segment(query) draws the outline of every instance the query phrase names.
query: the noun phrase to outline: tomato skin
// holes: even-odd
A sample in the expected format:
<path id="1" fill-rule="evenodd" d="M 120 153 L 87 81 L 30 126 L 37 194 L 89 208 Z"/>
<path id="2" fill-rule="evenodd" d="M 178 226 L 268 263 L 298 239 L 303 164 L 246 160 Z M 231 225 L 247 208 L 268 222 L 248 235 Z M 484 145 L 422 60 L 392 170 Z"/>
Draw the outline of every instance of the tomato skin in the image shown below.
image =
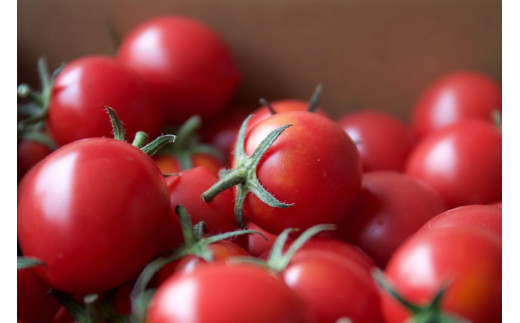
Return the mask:
<path id="1" fill-rule="evenodd" d="M 170 176 L 166 178 L 170 202 L 172 213 L 171 217 L 178 217 L 174 212 L 176 206 L 180 204 L 184 207 L 189 215 L 191 220 L 194 225 L 201 221 L 205 223 L 209 234 L 213 234 L 222 233 L 238 229 L 238 225 L 235 219 L 234 214 L 233 194 L 231 190 L 227 190 L 218 195 L 211 203 L 204 202 L 200 197 L 207 189 L 217 182 L 218 178 L 203 167 L 197 167 L 181 172 L 177 175 Z"/>
<path id="2" fill-rule="evenodd" d="M 207 261 L 202 258 L 195 255 L 187 255 L 164 266 L 158 273 L 158 284 L 160 285 L 172 276 L 179 274 L 185 274 L 193 271 L 201 266 L 222 262 L 231 257 L 238 256 L 251 256 L 248 252 L 236 244 L 227 240 L 222 240 L 208 245 L 208 249 L 213 257 L 212 261 L 208 263 Z"/>
<path id="3" fill-rule="evenodd" d="M 309 111 L 309 102 L 301 100 L 295 99 L 286 99 L 270 102 L 271 106 L 276 113 L 281 113 L 293 111 Z M 253 116 L 248 123 L 248 129 L 251 129 L 262 121 L 272 116 L 272 112 L 265 106 L 261 106 L 261 107 L 252 112 Z M 327 113 L 321 108 L 317 108 L 315 112 L 311 113 L 316 113 L 326 117 L 329 117 Z"/>
<path id="4" fill-rule="evenodd" d="M 354 322 L 369 323 L 383 322 L 378 291 L 376 286 L 368 271 L 357 263 L 341 257 L 333 253 L 314 250 L 310 251 L 304 251 L 302 255 L 298 257 L 298 251 L 282 274 L 285 282 L 301 297 L 305 300 L 306 304 L 314 314 L 314 321 L 322 323 L 333 323 L 343 317 L 348 317 Z"/>
<path id="5" fill-rule="evenodd" d="M 53 314 L 50 302 L 51 296 L 47 293 L 50 289 L 35 273 L 33 268 L 17 269 L 17 316 L 18 320 L 27 323 L 40 323 L 51 322 Z"/>
<path id="6" fill-rule="evenodd" d="M 492 79 L 478 72 L 472 71 L 457 71 L 452 73 L 444 75 L 428 86 L 421 95 L 413 111 L 412 122 L 414 128 L 419 137 L 423 137 L 434 131 L 463 120 L 477 118 L 492 123 L 492 113 L 496 110 L 501 111 L 502 105 L 502 95 L 500 86 Z"/>
<path id="7" fill-rule="evenodd" d="M 386 113 L 371 109 L 366 109 L 341 116 L 337 121 L 339 125 L 343 128 L 356 144 L 359 150 L 363 165 L 363 171 L 386 170 L 403 171 L 406 160 L 416 141 L 415 134 L 410 126 Z"/>
<path id="8" fill-rule="evenodd" d="M 20 181 L 27 171 L 36 164 L 52 152 L 51 148 L 44 144 L 35 140 L 19 140 L 17 146 L 17 169 L 18 181 Z"/>
<path id="9" fill-rule="evenodd" d="M 440 229 L 453 226 L 473 226 L 483 228 L 495 233 L 501 237 L 502 235 L 502 209 L 497 207 L 486 205 L 467 205 L 448 210 L 435 216 L 421 227 L 416 233 L 417 234 L 422 232 Z"/>
<path id="10" fill-rule="evenodd" d="M 111 57 L 99 56 L 86 56 L 78 59 L 66 65 L 55 80 L 49 105 L 47 120 L 48 131 L 57 144 L 61 146 L 76 140 L 91 137 L 112 136 L 112 127 L 104 106 L 109 106 L 115 110 L 125 128 L 127 140 L 132 141 L 137 131 L 144 131 L 153 139 L 160 133 L 162 116 L 160 108 L 154 100 L 144 80 L 135 72 Z"/>
<path id="11" fill-rule="evenodd" d="M 83 294 L 100 292 L 117 286 L 137 275 L 147 262 L 156 256 L 165 235 L 170 233 L 164 229 L 169 218 L 169 207 L 168 192 L 163 176 L 150 158 L 140 150 L 126 142 L 107 138 L 92 138 L 77 141 L 60 148 L 47 157 L 28 173 L 19 185 L 18 196 L 18 236 L 24 256 L 40 258 L 46 265 L 46 269 L 38 267 L 36 272 L 54 288 L 70 293 Z"/>
<path id="12" fill-rule="evenodd" d="M 218 177 L 218 171 L 225 167 L 225 166 L 221 161 L 209 154 L 203 154 L 195 153 L 190 156 L 190 160 L 192 164 L 192 168 L 200 166 L 204 167 L 214 175 Z M 165 156 L 154 156 L 154 160 L 159 168 L 163 174 L 168 175 L 181 172 L 182 168 L 178 159 L 174 156 L 163 155 Z"/>
<path id="13" fill-rule="evenodd" d="M 257 225 L 250 221 L 246 225 L 247 230 L 255 230 L 261 232 L 267 239 L 267 240 L 263 237 L 258 234 L 252 234 L 248 235 L 248 251 L 252 256 L 259 257 L 267 253 L 271 250 L 273 244 L 277 237 L 277 235 L 272 234 L 266 231 Z"/>
<path id="14" fill-rule="evenodd" d="M 422 181 L 437 191 L 444 199 L 450 208 L 472 204 L 488 204 L 501 199 L 502 193 L 502 136 L 500 131 L 491 124 L 480 120 L 465 120 L 435 132 L 421 140 L 411 152 L 404 172 L 412 177 Z"/>
<path id="15" fill-rule="evenodd" d="M 117 59 L 138 72 L 150 86 L 155 96 L 161 100 L 165 118 L 167 123 L 180 124 L 192 115 L 197 114 L 204 118 L 214 115 L 226 107 L 237 87 L 241 78 L 236 63 L 223 39 L 208 26 L 191 18 L 176 16 L 163 16 L 146 21 L 135 28 L 123 39 L 117 54 Z"/>
<path id="16" fill-rule="evenodd" d="M 273 115 L 253 128 L 245 138 L 245 153 L 250 156 L 265 137 L 272 131 L 287 124 L 293 124 L 283 132 L 266 152 L 258 166 L 256 174 L 261 185 L 277 199 L 286 203 L 295 203 L 287 209 L 270 207 L 252 194 L 248 194 L 244 202 L 244 216 L 267 231 L 277 235 L 286 228 L 299 228 L 303 230 L 320 223 L 338 223 L 352 206 L 360 189 L 361 177 L 361 162 L 356 146 L 345 132 L 332 120 L 319 114 L 303 111 L 293 111 Z"/>
<path id="17" fill-rule="evenodd" d="M 152 299 L 148 310 L 146 322 L 153 323 L 167 322 L 172 323 L 180 322 L 203 323 L 245 322 L 256 323 L 303 323 L 312 322 L 308 310 L 302 300 L 280 279 L 265 269 L 251 265 L 242 264 L 238 265 L 212 264 L 201 268 L 185 275 L 174 276 L 161 285 Z"/>
<path id="18" fill-rule="evenodd" d="M 475 323 L 501 322 L 502 304 L 502 248 L 501 239 L 495 234 L 481 228 L 463 227 L 450 227 L 417 234 L 403 244 L 391 258 L 385 270 L 386 276 L 389 282 L 401 296 L 414 304 L 424 306 L 428 304 L 444 283 L 453 282 L 445 293 L 441 306 L 441 310 L 448 314 L 461 316 Z M 409 315 L 406 310 L 385 292 L 383 292 L 382 305 L 384 316 L 388 323 L 399 322 L 404 322 Z"/>
<path id="19" fill-rule="evenodd" d="M 338 226 L 337 230 L 333 232 L 335 237 L 355 244 L 372 257 L 379 267 L 383 268 L 392 254 L 398 246 L 429 220 L 436 215 L 446 210 L 446 206 L 442 198 L 433 189 L 402 173 L 391 171 L 375 171 L 363 174 L 361 191 L 352 209 Z"/>

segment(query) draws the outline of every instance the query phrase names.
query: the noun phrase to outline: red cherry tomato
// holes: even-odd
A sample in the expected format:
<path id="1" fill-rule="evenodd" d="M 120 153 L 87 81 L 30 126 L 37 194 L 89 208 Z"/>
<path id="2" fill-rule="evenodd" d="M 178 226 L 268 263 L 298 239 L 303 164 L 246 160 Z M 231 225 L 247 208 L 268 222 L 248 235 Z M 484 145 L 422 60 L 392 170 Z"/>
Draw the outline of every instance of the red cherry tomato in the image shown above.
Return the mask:
<path id="1" fill-rule="evenodd" d="M 488 204 L 501 199 L 502 195 L 502 136 L 500 131 L 491 124 L 480 120 L 465 120 L 431 134 L 418 143 L 410 154 L 405 171 L 410 176 L 422 181 L 437 191 L 445 200 L 450 208 L 472 204 Z"/>
<path id="2" fill-rule="evenodd" d="M 195 167 L 195 168 L 181 172 L 177 175 L 170 176 L 166 178 L 172 213 L 171 217 L 177 217 L 174 211 L 176 206 L 180 204 L 185 208 L 193 224 L 203 221 L 206 225 L 209 234 L 213 234 L 222 233 L 238 229 L 238 225 L 234 216 L 233 195 L 231 190 L 227 190 L 218 195 L 211 204 L 204 202 L 200 197 L 204 191 L 217 182 L 218 178 L 203 167 Z"/>
<path id="3" fill-rule="evenodd" d="M 378 289 L 368 271 L 357 263 L 341 257 L 337 254 L 315 250 L 303 252 L 302 256 L 298 257 L 298 251 L 282 274 L 285 281 L 297 294 L 305 300 L 306 304 L 314 315 L 315 322 L 326 323 L 334 323 L 343 318 L 349 318 L 352 322 L 369 323 L 382 322 L 382 316 Z"/>
<path id="4" fill-rule="evenodd" d="M 111 57 L 95 56 L 91 56 L 78 59 L 66 65 L 55 80 L 50 101 L 47 122 L 49 133 L 59 146 L 80 139 L 89 137 L 112 136 L 112 128 L 104 106 L 109 106 L 116 111 L 125 128 L 127 140 L 132 141 L 137 131 L 143 131 L 153 138 L 159 134 L 162 124 L 162 116 L 160 108 L 154 100 L 144 80 L 135 72 Z"/>
<path id="5" fill-rule="evenodd" d="M 359 267 L 364 269 L 368 273 L 376 267 L 374 260 L 363 251 L 354 245 L 338 239 L 328 237 L 316 236 L 308 240 L 304 244 L 293 257 L 292 260 L 296 261 L 301 257 L 306 257 L 307 253 L 331 253 L 341 258 L 355 263 Z"/>
<path id="6" fill-rule="evenodd" d="M 246 322 L 251 323 L 303 323 L 312 322 L 307 308 L 302 299 L 297 296 L 283 281 L 265 269 L 251 265 L 237 265 L 213 264 L 201 268 L 185 275 L 174 276 L 161 285 L 152 299 L 148 311 L 146 321 L 150 323 L 160 323 L 164 322 L 173 323 L 179 322 L 208 323 Z"/>
<path id="7" fill-rule="evenodd" d="M 42 161 L 25 176 L 18 188 L 18 238 L 24 255 L 42 260 L 47 266 L 34 268 L 53 288 L 70 293 L 95 293 L 115 287 L 135 276 L 156 255 L 166 234 L 172 235 L 164 229 L 169 218 L 168 191 L 163 176 L 150 158 L 139 149 L 123 141 L 106 138 L 91 138 L 74 142 L 58 149 Z"/>
<path id="8" fill-rule="evenodd" d="M 337 120 L 338 124 L 342 127 L 357 145 L 363 164 L 363 171 L 386 170 L 402 171 L 408 155 L 415 143 L 415 136 L 411 127 L 399 120 L 385 113 L 374 110 L 365 110 L 344 115 Z"/>
<path id="9" fill-rule="evenodd" d="M 472 71 L 457 71 L 443 76 L 428 86 L 420 96 L 413 112 L 413 126 L 417 134 L 422 137 L 434 131 L 462 120 L 476 118 L 492 122 L 492 113 L 496 110 L 501 111 L 502 105 L 502 96 L 500 86 L 492 79 L 478 72 Z"/>
<path id="10" fill-rule="evenodd" d="M 53 312 L 50 302 L 51 297 L 49 293 L 50 287 L 40 280 L 40 279 L 35 273 L 33 268 L 27 268 L 17 270 L 17 317 L 19 321 L 26 323 L 42 323 L 51 322 L 54 313 Z"/>
<path id="11" fill-rule="evenodd" d="M 266 119 L 253 128 L 245 138 L 245 153 L 250 156 L 263 139 L 272 131 L 284 125 L 291 124 L 276 140 L 261 159 L 256 172 L 260 184 L 277 199 L 286 203 L 295 203 L 290 208 L 278 208 L 270 207 L 253 194 L 248 194 L 244 202 L 244 216 L 273 234 L 277 234 L 287 228 L 299 228 L 303 230 L 320 223 L 338 223 L 351 208 L 359 192 L 361 180 L 361 161 L 356 146 L 345 132 L 332 120 L 319 114 L 303 111 L 294 111 L 276 114 Z"/>
<path id="12" fill-rule="evenodd" d="M 293 99 L 287 99 L 285 100 L 280 100 L 269 103 L 273 109 L 277 113 L 281 113 L 293 111 L 309 111 L 309 102 L 301 100 Z M 253 112 L 253 117 L 249 120 L 248 125 L 248 129 L 251 129 L 259 123 L 273 115 L 271 111 L 266 106 L 262 106 Z M 326 117 L 329 117 L 327 113 L 321 108 L 317 108 L 315 113 L 322 115 Z"/>
<path id="13" fill-rule="evenodd" d="M 165 16 L 146 21 L 132 30 L 123 40 L 117 55 L 117 59 L 138 72 L 150 86 L 156 96 L 161 102 L 167 123 L 179 124 L 192 115 L 197 114 L 204 118 L 215 115 L 227 105 L 239 84 L 240 76 L 235 62 L 227 46 L 221 37 L 208 26 L 194 19 L 177 16 Z"/>
<path id="14" fill-rule="evenodd" d="M 227 159 L 233 147 L 239 130 L 242 123 L 249 113 L 251 109 L 247 107 L 239 106 L 234 106 L 229 108 L 213 118 L 208 122 L 202 125 L 200 132 L 202 136 L 202 141 L 214 146 L 219 149 Z"/>
<path id="15" fill-rule="evenodd" d="M 429 231 L 415 235 L 401 246 L 391 258 L 385 270 L 388 281 L 404 299 L 416 305 L 425 306 L 430 302 L 443 285 L 450 284 L 441 302 L 441 309 L 445 314 L 459 316 L 476 323 L 501 322 L 502 304 L 502 246 L 500 237 L 495 234 L 481 228 L 467 227 L 452 227 Z M 410 315 L 400 304 L 385 292 L 383 292 L 382 305 L 384 315 L 387 323 L 404 322 Z"/>
<path id="16" fill-rule="evenodd" d="M 255 230 L 261 232 L 267 239 L 258 234 L 252 234 L 248 235 L 248 252 L 253 256 L 258 257 L 263 255 L 270 251 L 275 240 L 276 240 L 277 236 L 266 231 L 257 225 L 250 221 L 246 225 L 246 229 L 251 230 Z"/>
<path id="17" fill-rule="evenodd" d="M 487 229 L 497 234 L 501 237 L 502 235 L 502 209 L 497 207 L 486 205 L 467 205 L 448 210 L 436 216 L 430 220 L 415 233 L 418 234 L 422 232 L 454 226 L 474 226 Z"/>
<path id="18" fill-rule="evenodd" d="M 209 244 L 207 247 L 213 258 L 211 262 L 209 263 L 202 258 L 194 255 L 187 255 L 178 260 L 172 262 L 164 266 L 158 273 L 158 284 L 160 285 L 175 274 L 185 274 L 193 271 L 201 266 L 218 262 L 223 262 L 227 259 L 234 256 L 249 256 L 250 254 L 245 250 L 236 244 L 226 240 L 222 240 L 215 243 Z"/>
<path id="19" fill-rule="evenodd" d="M 205 168 L 211 173 L 216 176 L 218 176 L 218 172 L 226 166 L 221 162 L 221 161 L 209 154 L 205 154 L 193 153 L 190 157 L 193 168 L 200 166 Z M 164 175 L 169 175 L 183 171 L 181 165 L 178 159 L 173 156 L 154 156 L 154 160 L 159 168 Z"/>
<path id="20" fill-rule="evenodd" d="M 383 268 L 390 257 L 398 246 L 430 219 L 447 209 L 441 197 L 432 189 L 416 180 L 398 172 L 382 171 L 368 172 L 363 175 L 361 191 L 352 209 L 344 218 L 334 233 L 339 238 L 350 242 L 358 246 L 374 259 L 378 266 Z"/>

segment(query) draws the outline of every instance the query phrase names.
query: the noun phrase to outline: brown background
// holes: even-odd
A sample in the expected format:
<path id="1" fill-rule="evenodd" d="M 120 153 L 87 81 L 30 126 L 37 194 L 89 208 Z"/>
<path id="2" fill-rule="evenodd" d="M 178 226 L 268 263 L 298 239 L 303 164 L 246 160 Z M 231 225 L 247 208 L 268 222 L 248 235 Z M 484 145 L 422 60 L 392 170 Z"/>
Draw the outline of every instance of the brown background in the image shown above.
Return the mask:
<path id="1" fill-rule="evenodd" d="M 501 82 L 501 0 L 441 0 L 429 1 L 407 0 L 263 0 L 163 0 L 149 1 L 127 0 L 18 0 L 18 81 L 37 85 L 36 64 L 37 58 L 42 55 L 46 57 L 51 68 L 84 55 L 97 54 L 114 54 L 116 49 L 112 36 L 121 37 L 134 26 L 148 18 L 165 14 L 187 15 L 200 19 L 215 29 L 227 41 L 237 60 L 243 75 L 243 80 L 235 102 L 255 106 L 260 96 L 271 100 L 289 98 L 308 99 L 317 83 L 323 83 L 322 106 L 334 116 L 353 108 L 370 106 L 386 110 L 406 120 L 417 97 L 426 84 L 442 74 L 457 69 L 477 69 Z"/>

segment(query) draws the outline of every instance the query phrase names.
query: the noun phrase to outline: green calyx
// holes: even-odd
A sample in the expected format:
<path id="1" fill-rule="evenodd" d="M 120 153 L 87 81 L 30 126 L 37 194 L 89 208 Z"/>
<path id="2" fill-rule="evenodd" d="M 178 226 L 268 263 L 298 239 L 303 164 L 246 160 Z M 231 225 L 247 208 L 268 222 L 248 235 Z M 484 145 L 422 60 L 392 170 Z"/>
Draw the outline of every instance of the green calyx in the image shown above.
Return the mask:
<path id="1" fill-rule="evenodd" d="M 268 258 L 266 261 L 253 257 L 235 257 L 229 260 L 230 262 L 241 263 L 250 263 L 267 268 L 279 273 L 284 271 L 296 253 L 302 248 L 305 243 L 313 237 L 322 232 L 336 229 L 336 226 L 332 224 L 320 224 L 311 227 L 306 230 L 293 241 L 288 249 L 284 252 L 285 247 L 290 234 L 298 230 L 294 228 L 288 228 L 279 234 L 273 245 Z"/>
<path id="2" fill-rule="evenodd" d="M 188 213 L 182 205 L 177 205 L 175 211 L 179 218 L 184 239 L 184 244 L 172 251 L 171 254 L 157 258 L 148 264 L 138 277 L 131 295 L 133 312 L 135 316 L 143 318 L 145 313 L 141 312 L 148 307 L 144 303 L 148 302 L 151 296 L 146 288 L 151 280 L 159 270 L 169 263 L 188 255 L 194 255 L 203 259 L 209 262 L 213 262 L 213 256 L 208 247 L 211 244 L 222 240 L 241 235 L 255 233 L 260 235 L 267 239 L 262 233 L 254 230 L 239 230 L 213 235 L 208 237 L 204 237 L 205 224 L 202 221 L 193 226 Z"/>
<path id="3" fill-rule="evenodd" d="M 36 258 L 30 257 L 23 257 L 19 256 L 21 257 L 17 257 L 17 268 L 18 270 L 35 267 L 39 266 L 43 266 L 46 267 L 46 264 L 41 260 Z"/>
<path id="4" fill-rule="evenodd" d="M 158 137 L 151 142 L 147 144 L 146 143 L 148 140 L 148 135 L 144 132 L 141 131 L 137 132 L 133 141 L 132 145 L 142 150 L 146 154 L 151 157 L 167 145 L 174 142 L 177 137 L 174 135 L 163 135 Z M 115 111 L 110 106 L 104 106 L 109 116 L 113 131 L 114 139 L 122 141 L 126 141 L 125 136 L 125 131 L 120 120 Z"/>
<path id="5" fill-rule="evenodd" d="M 31 103 L 19 105 L 18 110 L 18 115 L 19 119 L 18 124 L 18 130 L 23 131 L 32 130 L 43 127 L 41 122 L 47 117 L 48 108 L 54 82 L 57 76 L 64 66 L 63 64 L 50 75 L 45 59 L 42 56 L 38 61 L 38 71 L 41 84 L 41 91 L 36 91 L 26 84 L 19 84 L 17 91 L 19 97 L 30 99 Z"/>
<path id="6" fill-rule="evenodd" d="M 444 284 L 434 296 L 430 303 L 425 306 L 420 306 L 412 303 L 405 299 L 389 284 L 381 270 L 377 269 L 373 271 L 372 276 L 379 286 L 388 293 L 413 315 L 407 322 L 410 323 L 469 323 L 468 321 L 461 318 L 456 318 L 450 315 L 448 315 L 442 312 L 441 307 L 442 300 L 450 284 Z"/>
<path id="7" fill-rule="evenodd" d="M 319 102 L 321 96 L 322 88 L 322 84 L 318 84 L 315 89 L 309 101 L 308 109 L 306 110 L 309 112 L 316 112 Z M 272 115 L 273 115 L 277 113 L 273 106 L 272 106 L 268 100 L 263 97 L 259 99 L 259 103 L 267 108 Z"/>
<path id="8" fill-rule="evenodd" d="M 495 109 L 492 113 L 492 115 L 491 116 L 494 124 L 501 132 L 502 130 L 502 116 L 501 112 L 497 109 Z"/>
<path id="9" fill-rule="evenodd" d="M 200 117 L 195 115 L 191 117 L 178 129 L 175 142 L 164 147 L 156 154 L 159 156 L 174 156 L 179 162 L 181 169 L 184 170 L 191 169 L 192 165 L 191 156 L 194 154 L 204 154 L 209 155 L 222 162 L 223 162 L 225 158 L 219 150 L 213 146 L 201 143 L 196 133 L 201 128 L 202 121 Z"/>
<path id="10" fill-rule="evenodd" d="M 243 216 L 242 213 L 243 205 L 246 195 L 250 192 L 257 196 L 261 201 L 272 207 L 281 208 L 287 208 L 292 206 L 292 204 L 282 202 L 277 199 L 262 186 L 259 182 L 256 174 L 258 165 L 262 157 L 284 130 L 291 126 L 290 124 L 285 125 L 274 130 L 265 138 L 256 149 L 251 156 L 247 156 L 245 152 L 245 139 L 247 124 L 252 116 L 252 114 L 245 119 L 240 128 L 234 152 L 235 158 L 235 168 L 231 169 L 223 170 L 219 173 L 219 181 L 202 194 L 201 198 L 206 202 L 210 202 L 220 193 L 236 185 L 237 186 L 234 211 L 236 219 L 240 227 L 244 228 Z"/>

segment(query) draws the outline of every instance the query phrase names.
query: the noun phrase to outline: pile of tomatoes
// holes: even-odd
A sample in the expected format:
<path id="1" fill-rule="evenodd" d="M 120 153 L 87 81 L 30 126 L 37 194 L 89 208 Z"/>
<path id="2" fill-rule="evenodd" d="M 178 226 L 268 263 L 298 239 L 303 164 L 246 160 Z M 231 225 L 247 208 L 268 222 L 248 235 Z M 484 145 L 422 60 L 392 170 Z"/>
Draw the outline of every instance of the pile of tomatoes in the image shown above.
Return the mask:
<path id="1" fill-rule="evenodd" d="M 211 28 L 191 18 L 170 16 L 150 20 L 133 29 L 123 40 L 116 56 L 85 56 L 68 63 L 51 74 L 42 59 L 38 64 L 43 86 L 39 92 L 26 85 L 19 85 L 18 160 L 18 322 L 212 322 L 315 322 L 319 323 L 374 322 L 500 322 L 502 317 L 502 211 L 502 184 L 501 87 L 488 77 L 474 71 L 457 71 L 439 78 L 420 93 L 408 124 L 378 109 L 362 109 L 332 119 L 319 103 L 320 85 L 308 101 L 293 98 L 263 103 L 258 109 L 233 108 L 230 103 L 242 77 L 226 44 Z"/>

